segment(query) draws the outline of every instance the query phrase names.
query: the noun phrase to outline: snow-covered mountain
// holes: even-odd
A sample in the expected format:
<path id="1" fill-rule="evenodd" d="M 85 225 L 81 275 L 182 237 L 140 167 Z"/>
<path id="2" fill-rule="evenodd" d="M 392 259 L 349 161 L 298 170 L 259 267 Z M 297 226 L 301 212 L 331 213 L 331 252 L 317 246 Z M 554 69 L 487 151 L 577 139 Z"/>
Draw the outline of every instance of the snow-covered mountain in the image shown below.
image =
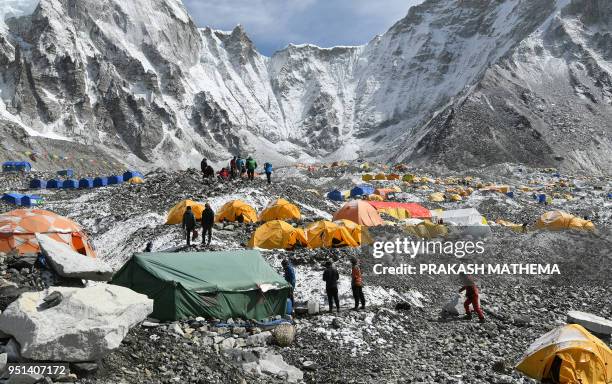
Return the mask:
<path id="1" fill-rule="evenodd" d="M 27 147 L 28 137 L 37 136 L 70 140 L 101 148 L 129 162 L 178 167 L 197 164 L 202 156 L 221 161 L 236 153 L 253 153 L 277 163 L 326 159 L 371 158 L 443 163 L 454 166 L 513 161 L 542 165 L 560 164 L 609 174 L 612 125 L 612 70 L 611 3 L 604 0 L 430 0 L 410 9 L 407 16 L 364 46 L 324 48 L 308 45 L 291 45 L 268 58 L 259 53 L 240 25 L 230 32 L 197 28 L 179 0 L 41 0 L 31 15 L 8 18 L 0 32 L 0 130 Z M 3 6 L 15 0 L 0 0 Z"/>

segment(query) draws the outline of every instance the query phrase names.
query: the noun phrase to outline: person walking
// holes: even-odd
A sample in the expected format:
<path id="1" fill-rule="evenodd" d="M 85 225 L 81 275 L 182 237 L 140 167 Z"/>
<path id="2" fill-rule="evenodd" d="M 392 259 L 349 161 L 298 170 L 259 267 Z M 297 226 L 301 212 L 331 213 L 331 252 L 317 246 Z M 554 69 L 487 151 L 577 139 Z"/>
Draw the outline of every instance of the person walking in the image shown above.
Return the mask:
<path id="1" fill-rule="evenodd" d="M 208 203 L 206 203 L 205 208 L 202 214 L 201 220 L 202 230 L 202 244 L 209 246 L 211 242 L 212 236 L 212 229 L 214 225 L 215 213 Z M 206 241 L 206 236 L 208 233 L 208 241 Z"/>
<path id="2" fill-rule="evenodd" d="M 206 170 L 208 166 L 206 158 L 203 158 L 200 165 L 201 165 L 201 171 L 204 179 L 205 177 L 206 179 Z"/>
<path id="3" fill-rule="evenodd" d="M 333 262 L 329 261 L 325 264 L 326 268 L 323 274 L 323 279 L 326 284 L 326 291 L 328 300 L 329 312 L 333 312 L 333 303 L 335 303 L 338 312 L 340 312 L 338 292 L 338 288 L 337 284 L 339 279 L 339 275 L 338 271 L 334 268 L 332 263 Z"/>
<path id="4" fill-rule="evenodd" d="M 182 227 L 186 234 L 187 246 L 191 246 L 191 238 L 192 234 L 195 229 L 196 225 L 196 219 L 193 213 L 191 206 L 187 206 L 187 207 L 183 216 Z"/>
<path id="5" fill-rule="evenodd" d="M 237 158 L 235 155 L 230 161 L 230 174 L 232 179 L 234 179 L 236 177 L 237 173 Z"/>
<path id="6" fill-rule="evenodd" d="M 239 156 L 236 163 L 237 165 L 237 172 L 238 172 L 240 177 L 244 177 L 243 176 L 246 172 L 245 160 L 240 157 Z"/>
<path id="7" fill-rule="evenodd" d="M 292 303 L 292 307 L 293 309 L 295 304 L 294 301 L 294 292 L 296 284 L 296 277 L 295 270 L 291 263 L 288 259 L 283 259 L 282 264 L 284 272 L 284 277 L 287 282 L 291 285 L 291 288 L 289 298 Z"/>
<path id="8" fill-rule="evenodd" d="M 466 314 L 464 318 L 466 320 L 472 320 L 472 315 L 470 309 L 470 304 L 472 305 L 474 310 L 477 314 L 481 323 L 485 323 L 485 318 L 479 302 L 479 291 L 472 277 L 463 273 L 459 274 L 463 287 L 458 291 L 461 292 L 466 291 L 466 299 L 464 303 L 464 307 Z"/>
<path id="9" fill-rule="evenodd" d="M 355 301 L 354 310 L 359 310 L 359 304 L 361 304 L 361 309 L 365 309 L 365 297 L 363 291 L 363 281 L 362 274 L 359 263 L 358 258 L 351 258 L 352 270 L 352 275 L 351 284 L 354 301 Z"/>
<path id="10" fill-rule="evenodd" d="M 264 172 L 265 172 L 268 184 L 271 184 L 271 175 L 273 171 L 273 168 L 271 163 L 267 162 L 264 165 Z"/>
<path id="11" fill-rule="evenodd" d="M 247 159 L 246 163 L 247 173 L 248 179 L 252 181 L 254 178 L 255 169 L 257 168 L 257 163 L 250 155 Z"/>

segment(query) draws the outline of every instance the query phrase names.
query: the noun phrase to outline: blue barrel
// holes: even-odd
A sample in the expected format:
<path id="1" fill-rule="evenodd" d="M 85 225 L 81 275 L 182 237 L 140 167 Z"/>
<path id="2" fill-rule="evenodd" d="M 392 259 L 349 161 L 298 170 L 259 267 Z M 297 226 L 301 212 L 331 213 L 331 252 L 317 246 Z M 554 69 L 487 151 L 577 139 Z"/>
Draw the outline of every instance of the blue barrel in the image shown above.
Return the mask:
<path id="1" fill-rule="evenodd" d="M 512 191 L 510 191 L 506 193 L 506 197 L 507 196 L 510 198 L 514 198 L 514 192 Z"/>
<path id="2" fill-rule="evenodd" d="M 46 184 L 48 189 L 56 189 L 60 188 L 62 182 L 56 179 L 50 179 L 52 180 L 48 180 Z"/>
<path id="3" fill-rule="evenodd" d="M 538 203 L 544 204 L 546 201 L 546 195 L 544 194 L 539 194 L 538 197 Z"/>
<path id="4" fill-rule="evenodd" d="M 30 189 L 45 189 L 47 185 L 47 184 L 46 180 L 36 179 L 34 179 L 30 181 Z"/>
<path id="5" fill-rule="evenodd" d="M 93 188 L 94 184 L 93 179 L 91 178 L 84 178 L 80 180 L 79 181 L 79 189 L 86 189 Z"/>
<path id="6" fill-rule="evenodd" d="M 104 187 L 108 185 L 108 178 L 104 177 L 95 177 L 93 183 L 94 187 Z"/>

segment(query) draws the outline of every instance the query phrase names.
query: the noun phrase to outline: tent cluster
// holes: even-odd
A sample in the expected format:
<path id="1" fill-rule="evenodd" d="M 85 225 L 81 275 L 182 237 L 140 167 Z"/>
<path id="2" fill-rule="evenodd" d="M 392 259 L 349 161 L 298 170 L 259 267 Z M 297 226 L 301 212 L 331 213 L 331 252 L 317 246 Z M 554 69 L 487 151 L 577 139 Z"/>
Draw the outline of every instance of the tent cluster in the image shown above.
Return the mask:
<path id="1" fill-rule="evenodd" d="M 12 205 L 27 207 L 38 206 L 42 200 L 41 196 L 25 194 L 13 193 L 5 193 L 0 199 L 5 202 Z"/>
<path id="2" fill-rule="evenodd" d="M 73 179 L 67 179 L 63 180 L 57 179 L 44 180 L 40 179 L 34 179 L 30 181 L 30 189 L 87 189 L 119 184 L 126 182 L 133 184 L 140 184 L 144 182 L 144 177 L 140 172 L 134 171 L 127 171 L 122 175 L 116 175 L 108 177 L 83 178 L 79 180 Z M 64 170 L 60 172 L 67 177 L 72 177 L 72 170 Z"/>
<path id="3" fill-rule="evenodd" d="M 66 218 L 45 210 L 30 210 L 20 209 L 5 213 L 0 216 L 0 252 L 8 253 L 14 251 L 21 255 L 35 255 L 41 252 L 36 236 L 38 234 L 43 234 L 48 236 L 52 239 L 68 245 L 78 253 L 92 257 L 95 257 L 95 253 L 83 229 L 76 223 Z"/>
<path id="4" fill-rule="evenodd" d="M 23 161 L 7 161 L 2 164 L 2 168 L 3 172 L 30 172 L 32 169 L 31 163 Z"/>

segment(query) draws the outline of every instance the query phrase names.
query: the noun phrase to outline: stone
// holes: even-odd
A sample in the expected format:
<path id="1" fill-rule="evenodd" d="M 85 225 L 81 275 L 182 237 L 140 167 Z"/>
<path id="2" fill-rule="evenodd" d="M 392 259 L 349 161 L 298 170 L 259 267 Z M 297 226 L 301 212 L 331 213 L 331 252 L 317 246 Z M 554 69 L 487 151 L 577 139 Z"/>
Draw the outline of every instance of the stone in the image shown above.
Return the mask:
<path id="1" fill-rule="evenodd" d="M 246 342 L 247 346 L 265 346 L 272 338 L 272 333 L 268 331 L 267 331 L 252 335 L 248 337 L 247 336 Z"/>
<path id="2" fill-rule="evenodd" d="M 232 333 L 236 335 L 242 335 L 246 333 L 246 328 L 242 327 L 235 327 L 232 329 Z"/>
<path id="3" fill-rule="evenodd" d="M 75 363 L 71 364 L 71 368 L 77 373 L 81 375 L 89 375 L 95 373 L 98 369 L 98 364 L 93 362 L 82 362 L 80 363 Z"/>
<path id="4" fill-rule="evenodd" d="M 46 258 L 51 266 L 60 276 L 72 278 L 77 278 L 96 281 L 108 281 L 112 278 L 113 270 L 109 265 L 100 259 L 85 256 L 72 249 L 69 245 L 59 242 L 44 234 L 37 234 L 36 237 L 42 253 Z"/>
<path id="5" fill-rule="evenodd" d="M 292 344 L 295 338 L 296 331 L 294 326 L 290 324 L 282 324 L 277 326 L 273 331 L 274 342 L 278 345 L 282 347 L 286 347 Z"/>
<path id="6" fill-rule="evenodd" d="M 231 338 L 225 338 L 219 345 L 220 349 L 223 350 L 230 349 L 235 347 L 235 339 Z"/>
<path id="7" fill-rule="evenodd" d="M 15 340 L 16 339 L 11 338 L 7 344 L 0 347 L 0 353 L 6 353 L 9 362 L 22 362 L 26 360 L 21 356 L 20 350 L 21 348 L 19 345 Z"/>
<path id="8" fill-rule="evenodd" d="M 442 317 L 447 317 L 458 316 L 464 313 L 463 303 L 465 299 L 463 295 L 458 293 L 454 293 L 447 303 L 444 306 L 442 310 Z"/>
<path id="9" fill-rule="evenodd" d="M 270 374 L 284 379 L 288 382 L 293 383 L 303 380 L 303 372 L 297 368 L 286 363 L 283 359 L 281 355 L 269 353 L 265 353 L 259 360 L 259 366 L 262 373 Z"/>
<path id="10" fill-rule="evenodd" d="M 185 334 L 183 330 L 178 323 L 173 323 L 168 327 L 168 331 L 173 334 L 183 337 L 185 336 Z"/>
<path id="11" fill-rule="evenodd" d="M 0 372 L 3 372 L 6 367 L 6 366 L 8 363 L 8 354 L 6 353 L 1 353 L 0 356 Z"/>
<path id="12" fill-rule="evenodd" d="M 47 292 L 25 292 L 0 315 L 0 330 L 13 336 L 21 347 L 21 356 L 32 360 L 73 362 L 98 360 L 120 345 L 130 328 L 143 321 L 153 310 L 153 301 L 146 296 L 124 287 L 112 285 L 97 285 L 84 288 L 55 287 Z M 60 292 L 63 296 L 61 303 L 55 307 L 44 310 L 39 310 L 44 298 L 54 291 Z"/>
<path id="13" fill-rule="evenodd" d="M 567 317 L 567 322 L 581 325 L 586 329 L 594 333 L 602 335 L 612 335 L 612 321 L 602 317 L 591 314 L 586 312 L 578 311 L 569 311 Z"/>
<path id="14" fill-rule="evenodd" d="M 143 327 L 148 328 L 152 328 L 159 327 L 160 325 L 160 323 L 153 322 L 149 321 L 145 321 L 140 325 Z"/>

